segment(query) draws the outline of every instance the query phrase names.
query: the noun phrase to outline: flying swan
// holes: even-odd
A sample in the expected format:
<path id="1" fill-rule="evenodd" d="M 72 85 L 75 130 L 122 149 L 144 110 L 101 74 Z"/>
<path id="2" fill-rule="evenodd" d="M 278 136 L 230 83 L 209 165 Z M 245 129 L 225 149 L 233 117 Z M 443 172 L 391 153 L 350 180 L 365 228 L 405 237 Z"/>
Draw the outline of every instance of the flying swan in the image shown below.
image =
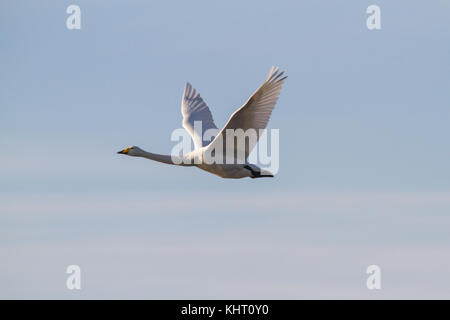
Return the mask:
<path id="1" fill-rule="evenodd" d="M 279 67 L 272 67 L 265 81 L 253 94 L 242 107 L 233 113 L 224 128 L 219 131 L 213 120 L 211 112 L 206 104 L 190 83 L 187 83 L 183 94 L 181 109 L 183 119 L 182 124 L 194 140 L 194 151 L 179 156 L 155 154 L 143 150 L 136 146 L 127 147 L 117 153 L 130 156 L 141 157 L 164 163 L 185 166 L 194 166 L 224 178 L 247 178 L 274 177 L 271 173 L 247 162 L 247 158 L 259 139 L 261 129 L 265 129 L 273 109 L 278 99 L 283 82 L 287 77 L 283 76 L 284 72 L 279 72 Z M 244 145 L 237 143 L 237 137 L 233 136 L 234 141 L 226 141 L 231 139 L 228 133 L 228 132 L 247 132 L 247 130 L 255 132 L 255 139 L 244 139 Z M 207 130 L 214 130 L 218 133 L 212 141 L 205 141 L 203 137 Z M 198 123 L 202 127 L 198 131 Z"/>

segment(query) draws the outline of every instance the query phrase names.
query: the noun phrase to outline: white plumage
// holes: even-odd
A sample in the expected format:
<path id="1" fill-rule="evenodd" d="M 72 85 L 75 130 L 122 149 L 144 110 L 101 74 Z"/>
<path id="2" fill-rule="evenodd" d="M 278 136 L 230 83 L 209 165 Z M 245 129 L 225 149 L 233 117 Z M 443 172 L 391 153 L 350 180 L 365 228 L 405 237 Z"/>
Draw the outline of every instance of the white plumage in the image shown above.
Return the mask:
<path id="1" fill-rule="evenodd" d="M 155 154 L 145 151 L 135 146 L 124 149 L 118 153 L 141 157 L 169 164 L 177 164 L 185 166 L 195 166 L 224 178 L 263 177 L 272 177 L 271 173 L 265 172 L 255 165 L 247 163 L 247 158 L 259 139 L 261 129 L 265 129 L 273 109 L 279 97 L 283 82 L 287 77 L 283 76 L 284 72 L 279 72 L 279 68 L 272 67 L 265 81 L 241 107 L 233 113 L 225 126 L 219 131 L 216 126 L 209 108 L 196 90 L 187 82 L 183 95 L 181 107 L 183 118 L 182 125 L 193 138 L 195 150 L 182 156 L 183 163 L 174 160 L 173 156 Z M 243 144 L 233 143 L 234 149 L 227 151 L 227 130 L 254 130 L 257 139 L 249 139 Z M 213 153 L 217 158 L 218 152 L 223 160 L 232 158 L 233 163 L 223 161 L 219 163 L 211 163 L 205 160 L 207 155 Z M 204 135 L 207 130 L 214 132 L 215 137 L 212 142 L 203 140 Z"/>

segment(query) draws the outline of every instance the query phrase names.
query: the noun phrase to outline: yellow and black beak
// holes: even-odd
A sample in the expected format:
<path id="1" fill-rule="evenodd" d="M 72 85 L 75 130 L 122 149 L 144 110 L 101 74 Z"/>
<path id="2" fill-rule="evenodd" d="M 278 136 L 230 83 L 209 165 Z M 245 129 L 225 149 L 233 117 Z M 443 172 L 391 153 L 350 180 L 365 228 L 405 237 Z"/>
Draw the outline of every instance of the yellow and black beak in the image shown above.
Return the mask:
<path id="1" fill-rule="evenodd" d="M 122 150 L 117 152 L 117 154 L 128 154 L 128 152 L 130 148 L 126 148 Z"/>

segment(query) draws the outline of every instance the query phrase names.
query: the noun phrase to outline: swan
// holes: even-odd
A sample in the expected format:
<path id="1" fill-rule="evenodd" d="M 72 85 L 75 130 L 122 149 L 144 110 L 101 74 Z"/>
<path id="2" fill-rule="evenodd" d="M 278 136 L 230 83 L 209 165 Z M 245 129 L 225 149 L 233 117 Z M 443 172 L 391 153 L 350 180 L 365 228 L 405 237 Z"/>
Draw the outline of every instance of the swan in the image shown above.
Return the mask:
<path id="1" fill-rule="evenodd" d="M 236 179 L 248 177 L 252 178 L 273 177 L 272 173 L 247 162 L 247 158 L 258 140 L 261 130 L 265 129 L 273 109 L 279 97 L 282 85 L 287 76 L 283 76 L 285 71 L 280 72 L 278 67 L 272 67 L 267 77 L 263 83 L 243 105 L 233 113 L 224 127 L 219 131 L 215 124 L 210 110 L 197 91 L 193 88 L 189 82 L 186 84 L 182 99 L 181 110 L 183 118 L 182 124 L 194 140 L 194 151 L 179 156 L 150 153 L 136 146 L 128 147 L 116 153 L 136 157 L 141 157 L 168 164 L 186 166 L 194 166 L 223 178 L 232 178 Z M 245 142 L 244 152 L 240 153 L 238 144 L 233 144 L 233 150 L 229 151 L 227 156 L 227 137 L 229 129 L 234 130 L 242 129 L 244 131 L 251 129 L 256 131 L 256 140 Z M 223 151 L 223 159 L 232 157 L 232 161 L 219 161 L 215 162 L 205 161 L 205 154 L 214 154 Z M 204 134 L 207 130 L 214 130 L 218 133 L 211 142 L 203 140 Z M 201 124 L 200 133 L 196 126 L 196 122 Z"/>

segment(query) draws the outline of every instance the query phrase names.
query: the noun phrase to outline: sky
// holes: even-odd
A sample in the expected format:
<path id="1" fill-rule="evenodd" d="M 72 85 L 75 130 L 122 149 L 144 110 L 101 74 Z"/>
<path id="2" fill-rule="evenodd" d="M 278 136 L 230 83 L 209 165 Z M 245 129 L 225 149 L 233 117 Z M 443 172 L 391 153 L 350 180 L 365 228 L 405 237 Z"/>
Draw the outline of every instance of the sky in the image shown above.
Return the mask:
<path id="1" fill-rule="evenodd" d="M 444 0 L 422 1 L 172 1 L 55 1 L 7 0 L 0 3 L 0 299 L 79 299 L 439 299 L 450 298 L 450 150 L 448 143 L 450 132 L 450 3 Z M 170 138 L 172 131 L 181 127 L 180 102 L 186 80 L 198 90 L 210 108 L 219 128 L 264 80 L 272 64 L 279 66 L 289 75 L 267 128 L 280 130 L 280 165 L 276 178 L 226 180 L 195 168 L 176 167 L 115 154 L 131 144 L 152 152 L 169 154 L 175 143 Z M 81 290 L 66 289 L 66 269 L 70 264 L 81 267 Z M 366 267 L 377 264 L 381 271 L 381 290 L 366 289 Z M 66 29 L 67 7 L 73 3 L 81 8 L 81 30 Z M 381 8 L 381 30 L 368 30 L 366 8 L 374 3 Z"/>

